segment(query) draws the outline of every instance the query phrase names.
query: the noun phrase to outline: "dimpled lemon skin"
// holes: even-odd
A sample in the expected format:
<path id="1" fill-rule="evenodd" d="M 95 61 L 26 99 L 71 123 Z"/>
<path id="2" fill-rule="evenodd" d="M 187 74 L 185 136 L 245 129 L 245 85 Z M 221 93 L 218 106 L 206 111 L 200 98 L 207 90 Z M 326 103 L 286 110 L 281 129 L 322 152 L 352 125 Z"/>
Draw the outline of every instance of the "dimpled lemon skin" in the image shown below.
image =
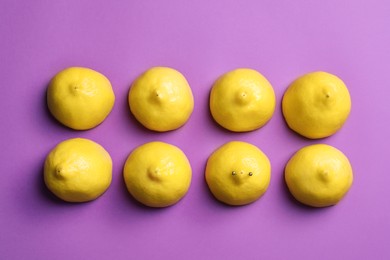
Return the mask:
<path id="1" fill-rule="evenodd" d="M 275 94 L 271 84 L 264 76 L 255 70 L 250 69 L 240 68 L 229 72 L 221 76 L 213 85 L 210 95 L 210 110 L 213 117 L 218 124 L 231 131 L 238 132 L 252 131 L 261 127 L 267 123 L 271 118 L 275 109 Z"/>
<path id="2" fill-rule="evenodd" d="M 206 167 L 205 176 L 208 186 L 212 193 L 218 200 L 227 204 L 236 206 L 248 204 L 253 202 L 260 198 L 266 191 L 270 183 L 271 171 L 271 167 L 270 162 L 266 155 L 259 149 L 255 146 L 244 142 L 234 141 L 225 144 L 216 150 L 209 158 Z"/>
<path id="3" fill-rule="evenodd" d="M 187 192 L 190 186 L 192 174 L 192 170 L 189 161 L 185 155 L 178 147 L 162 142 L 151 142 L 140 146 L 133 151 L 128 157 L 123 170 L 125 183 L 130 194 L 138 201 L 147 206 L 154 207 L 165 207 L 170 206 L 178 202 Z"/>
<path id="4" fill-rule="evenodd" d="M 93 128 L 102 123 L 112 110 L 115 100 L 115 96 L 110 82 L 105 76 L 100 73 L 88 68 L 78 67 L 70 67 L 56 74 L 50 83 L 47 92 L 47 101 L 48 107 L 52 115 L 60 122 L 66 126 L 76 130 L 85 130 Z"/>
<path id="5" fill-rule="evenodd" d="M 283 114 L 287 123 L 290 128 L 301 135 L 311 139 L 323 138 L 332 135 L 342 127 L 349 115 L 351 108 L 351 100 L 349 92 L 343 81 L 336 76 L 325 72 L 314 72 L 305 75 L 295 80 L 288 88 L 283 97 L 282 106 Z"/>
<path id="6" fill-rule="evenodd" d="M 304 147 L 294 154 L 292 158 L 288 162 L 285 168 L 285 180 L 292 195 L 299 201 L 304 204 L 314 207 L 324 207 L 337 204 L 346 194 L 353 182 L 353 175 L 352 168 L 348 159 L 341 151 L 331 146 L 323 144 L 317 144 Z"/>
<path id="7" fill-rule="evenodd" d="M 160 132 L 174 130 L 184 125 L 188 120 L 194 108 L 194 98 L 190 87 L 186 79 L 181 73 L 174 69 L 166 67 L 153 67 L 145 72 L 135 80 L 130 89 L 128 97 L 129 106 L 132 113 L 138 121 L 148 129 Z"/>
<path id="8" fill-rule="evenodd" d="M 72 202 L 84 202 L 94 200 L 105 192 L 110 185 L 112 178 L 112 161 L 110 156 L 106 150 L 98 144 L 90 140 L 81 138 L 69 139 L 58 144 L 47 156 L 44 166 L 44 181 L 49 190 L 53 192 L 58 197 L 65 201 Z"/>

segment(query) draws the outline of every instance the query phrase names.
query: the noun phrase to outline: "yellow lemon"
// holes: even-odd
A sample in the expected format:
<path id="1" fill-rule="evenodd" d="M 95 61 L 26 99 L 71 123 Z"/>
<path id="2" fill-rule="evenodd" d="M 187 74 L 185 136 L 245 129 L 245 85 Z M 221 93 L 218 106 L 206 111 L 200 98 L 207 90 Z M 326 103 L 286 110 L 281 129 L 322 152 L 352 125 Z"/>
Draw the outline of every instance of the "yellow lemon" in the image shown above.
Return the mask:
<path id="1" fill-rule="evenodd" d="M 218 200 L 230 205 L 243 205 L 251 203 L 260 198 L 266 191 L 270 183 L 271 169 L 270 161 L 264 153 L 255 146 L 244 142 L 234 141 L 225 144 L 216 150 L 208 159 L 205 173 L 206 181 L 212 193 Z"/>
<path id="2" fill-rule="evenodd" d="M 315 207 L 322 207 L 334 205 L 342 199 L 349 189 L 353 181 L 353 172 L 348 158 L 339 150 L 331 146 L 323 144 L 317 144 L 304 147 L 294 154 L 285 167 L 285 180 L 290 191 L 297 200 L 304 204 Z"/>
<path id="3" fill-rule="evenodd" d="M 135 80 L 130 89 L 128 97 L 129 106 L 131 111 L 137 120 L 148 129 L 161 132 L 177 129 L 185 124 L 189 118 L 194 108 L 194 100 L 191 89 L 186 79 L 181 73 L 174 69 L 166 67 L 153 67 L 145 72 Z"/>
<path id="4" fill-rule="evenodd" d="M 210 95 L 210 107 L 211 113 L 216 122 L 226 129 L 236 132 L 252 131 L 261 127 L 267 123 L 273 115 L 275 108 L 275 93 L 269 81 L 261 74 L 254 70 L 241 68 L 229 72 L 221 76 L 213 85 Z"/>
<path id="5" fill-rule="evenodd" d="M 342 126 L 348 117 L 351 109 L 351 101 L 349 91 L 341 79 L 334 75 L 324 72 L 315 72 L 304 75 L 295 80 L 288 88 L 284 95 L 282 103 L 283 114 L 289 127 L 296 132 L 308 138 L 314 139 L 327 137 L 338 131 Z"/>
<path id="6" fill-rule="evenodd" d="M 44 180 L 47 187 L 58 197 L 69 202 L 84 202 L 94 200 L 105 192 L 110 185 L 112 178 L 112 161 L 110 156 L 106 150 L 98 144 L 90 140 L 81 138 L 69 139 L 58 144 L 47 156 L 44 166 Z"/>
<path id="7" fill-rule="evenodd" d="M 115 96 L 110 81 L 102 74 L 91 69 L 79 67 L 70 67 L 56 74 L 50 83 L 47 92 L 47 99 L 48 107 L 53 116 L 64 125 L 76 130 L 83 130 L 90 129 L 100 124 L 108 115 L 111 111 L 115 101 Z"/>
<path id="8" fill-rule="evenodd" d="M 125 182 L 128 190 L 134 198 L 145 205 L 152 207 L 164 207 L 172 205 L 178 202 L 187 192 L 191 182 L 192 172 L 190 164 L 185 154 L 176 146 L 161 142 L 150 142 L 138 147 L 129 155 L 125 164 L 123 173 Z"/>

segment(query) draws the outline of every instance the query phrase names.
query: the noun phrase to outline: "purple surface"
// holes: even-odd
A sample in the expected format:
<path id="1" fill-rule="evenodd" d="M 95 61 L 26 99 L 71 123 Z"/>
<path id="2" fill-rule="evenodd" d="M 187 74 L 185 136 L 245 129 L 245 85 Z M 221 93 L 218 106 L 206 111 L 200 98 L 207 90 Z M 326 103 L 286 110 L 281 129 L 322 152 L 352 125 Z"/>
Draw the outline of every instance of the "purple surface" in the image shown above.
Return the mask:
<path id="1" fill-rule="evenodd" d="M 388 106 L 390 55 L 390 1 L 376 1 L 272 1 L 124 1 L 7 1 L 1 0 L 0 7 L 1 164 L 0 185 L 0 259 L 386 259 L 390 259 L 390 177 L 388 169 L 390 114 Z M 282 95 L 289 83 L 302 74 L 318 70 L 328 71 L 341 77 L 349 87 L 353 104 L 352 113 L 341 131 L 327 139 L 311 141 L 296 135 L 285 126 L 280 107 Z M 82 204 L 67 204 L 56 199 L 44 188 L 41 169 L 46 155 L 59 141 L 78 136 L 92 139 L 103 145 L 112 156 L 114 164 L 112 185 L 104 195 L 94 202 Z M 140 144 L 154 140 L 161 140 L 177 145 L 187 154 L 193 169 L 193 181 L 187 196 L 175 206 L 164 209 L 150 209 L 139 205 L 128 195 L 122 180 L 122 167 L 130 151 Z M 353 166 L 355 179 L 351 190 L 338 206 L 322 209 L 311 209 L 296 203 L 287 192 L 283 179 L 283 168 L 290 156 L 299 148 L 314 143 L 331 144 L 343 151 L 349 158 Z M 208 108 L 208 94 L 213 81 L 223 73 L 238 67 L 254 68 L 265 75 L 273 85 L 277 96 L 278 107 L 272 119 L 264 128 L 250 133 L 236 134 L 221 129 L 211 119 Z M 70 66 L 85 66 L 100 71 L 111 80 L 116 96 L 115 108 L 103 124 L 90 131 L 79 132 L 70 130 L 56 122 L 46 110 L 45 91 L 50 78 L 60 70 Z M 245 207 L 228 207 L 217 202 L 209 192 L 204 180 L 205 163 L 212 150 L 230 140 L 247 141 L 256 145 L 268 155 L 273 167 L 270 188 L 259 201 Z M 154 133 L 140 126 L 130 114 L 127 104 L 127 95 L 130 84 L 144 70 L 157 65 L 170 66 L 179 70 L 186 76 L 193 90 L 196 107 L 189 122 L 181 129 L 167 133 Z"/>

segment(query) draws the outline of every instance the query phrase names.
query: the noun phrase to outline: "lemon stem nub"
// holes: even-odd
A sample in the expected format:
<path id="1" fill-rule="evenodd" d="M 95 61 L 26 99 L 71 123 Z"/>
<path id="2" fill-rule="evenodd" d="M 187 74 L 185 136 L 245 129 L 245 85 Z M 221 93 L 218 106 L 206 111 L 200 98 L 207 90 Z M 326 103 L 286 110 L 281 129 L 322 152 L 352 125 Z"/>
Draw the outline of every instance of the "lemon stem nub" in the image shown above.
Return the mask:
<path id="1" fill-rule="evenodd" d="M 234 170 L 232 173 L 233 176 L 237 174 L 236 173 Z"/>
<path id="2" fill-rule="evenodd" d="M 64 178 L 62 166 L 61 168 L 60 166 L 56 168 L 56 174 L 55 174 L 57 178 Z"/>
<path id="3" fill-rule="evenodd" d="M 254 174 L 251 172 L 249 172 L 249 176 L 252 176 Z"/>

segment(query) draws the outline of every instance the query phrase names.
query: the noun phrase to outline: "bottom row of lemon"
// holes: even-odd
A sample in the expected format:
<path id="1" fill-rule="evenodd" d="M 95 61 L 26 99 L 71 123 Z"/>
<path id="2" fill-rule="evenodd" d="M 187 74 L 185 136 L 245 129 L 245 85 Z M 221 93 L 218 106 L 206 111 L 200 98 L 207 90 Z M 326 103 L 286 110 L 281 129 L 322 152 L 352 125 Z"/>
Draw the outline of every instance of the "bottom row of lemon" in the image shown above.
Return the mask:
<path id="1" fill-rule="evenodd" d="M 161 142 L 150 142 L 136 148 L 128 157 L 123 170 L 124 179 L 129 193 L 138 201 L 148 206 L 155 207 L 164 207 L 172 205 L 179 201 L 187 192 L 191 183 L 192 171 L 191 166 L 185 154 L 176 146 Z M 96 199 L 108 189 L 112 179 L 112 160 L 107 151 L 100 145 L 90 140 L 81 138 L 74 138 L 59 143 L 49 154 L 46 159 L 44 169 L 44 178 L 46 186 L 58 197 L 69 202 L 84 202 Z M 331 146 L 323 144 L 318 144 L 305 147 L 296 152 L 288 162 L 285 168 L 285 181 L 292 195 L 300 202 L 313 207 L 323 207 L 333 205 L 340 201 L 348 191 L 353 181 L 353 172 L 348 159 L 342 152 Z M 271 176 L 271 165 L 269 159 L 260 149 L 253 145 L 245 142 L 234 141 L 225 144 L 218 148 L 208 159 L 205 174 L 206 181 L 211 192 L 218 200 L 230 205 L 243 205 L 251 203 L 260 198 L 266 191 L 269 185 Z"/>

